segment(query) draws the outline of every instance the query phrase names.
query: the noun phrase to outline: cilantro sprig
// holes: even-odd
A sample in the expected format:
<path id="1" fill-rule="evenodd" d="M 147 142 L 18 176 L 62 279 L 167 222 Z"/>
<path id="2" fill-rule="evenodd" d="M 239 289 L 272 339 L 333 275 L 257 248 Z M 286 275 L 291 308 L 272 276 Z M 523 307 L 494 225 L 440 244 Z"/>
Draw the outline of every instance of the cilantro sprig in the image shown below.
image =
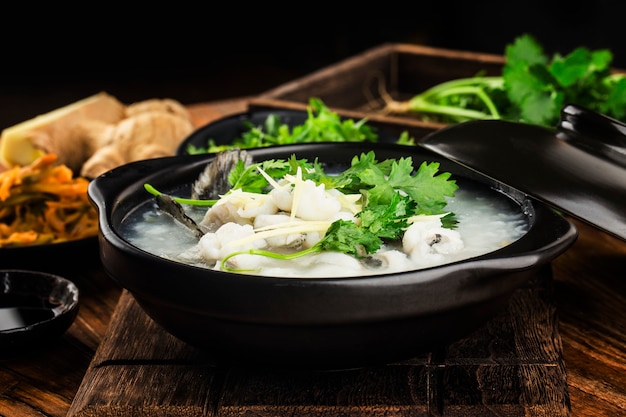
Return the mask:
<path id="1" fill-rule="evenodd" d="M 567 55 L 556 54 L 551 58 L 545 55 L 541 46 L 531 35 L 525 35 L 516 39 L 514 43 L 506 46 L 506 62 L 503 73 L 508 98 L 518 112 L 512 113 L 511 117 L 530 123 L 549 126 L 554 126 L 558 123 L 562 107 L 567 104 L 577 104 L 622 120 L 626 119 L 626 74 L 611 74 L 612 53 L 607 49 L 591 50 L 584 47 L 577 48 Z"/>
<path id="2" fill-rule="evenodd" d="M 459 187 L 448 172 L 439 172 L 439 162 L 423 162 L 415 169 L 411 156 L 377 161 L 374 151 L 353 157 L 349 168 L 337 174 L 327 174 L 318 159 L 311 163 L 305 159 L 297 159 L 294 154 L 287 160 L 270 160 L 245 166 L 241 162 L 230 171 L 229 180 L 234 189 L 250 192 L 263 193 L 269 192 L 271 180 L 279 180 L 289 173 L 301 172 L 302 180 L 311 180 L 328 188 L 333 188 L 345 194 L 361 193 L 362 209 L 357 215 L 358 222 L 339 220 L 331 223 L 322 239 L 308 249 L 286 254 L 260 249 L 252 249 L 234 252 L 225 257 L 221 263 L 224 270 L 238 271 L 227 266 L 227 260 L 238 255 L 257 255 L 286 260 L 324 251 L 337 251 L 360 258 L 376 252 L 384 242 L 400 239 L 414 216 L 423 215 L 442 215 L 444 227 L 454 228 L 456 224 L 454 213 L 445 213 L 446 197 L 453 197 Z M 184 200 L 188 204 L 193 204 L 192 200 Z"/>
<path id="3" fill-rule="evenodd" d="M 386 100 L 385 112 L 418 114 L 425 119 L 446 123 L 456 123 L 470 120 L 497 119 L 554 127 L 558 125 L 561 109 L 568 104 L 575 104 L 619 120 L 626 122 L 626 74 L 613 72 L 611 68 L 613 56 L 609 49 L 591 50 L 585 47 L 578 47 L 565 56 L 558 53 L 549 56 L 530 34 L 523 34 L 505 47 L 505 63 L 500 76 L 485 76 L 481 74 L 471 77 L 451 80 L 434 86 L 406 101 L 397 101 L 383 93 Z"/>
<path id="4" fill-rule="evenodd" d="M 260 249 L 252 249 L 233 252 L 222 260 L 223 270 L 242 271 L 227 267 L 227 260 L 241 254 L 264 256 L 279 259 L 288 260 L 323 251 L 337 251 L 360 258 L 376 252 L 384 242 L 400 239 L 414 216 L 423 215 L 441 215 L 443 227 L 454 228 L 456 224 L 455 214 L 445 212 L 448 197 L 453 197 L 458 187 L 449 172 L 439 172 L 439 163 L 423 161 L 416 169 L 411 157 L 378 161 L 373 150 L 353 157 L 349 168 L 337 174 L 329 174 L 325 172 L 323 164 L 316 160 L 312 162 L 292 156 L 286 160 L 272 159 L 246 166 L 240 160 L 230 172 L 228 178 L 233 190 L 264 194 L 270 191 L 272 181 L 277 181 L 289 174 L 294 175 L 297 171 L 304 180 L 314 181 L 316 185 L 324 184 L 326 189 L 333 188 L 345 194 L 361 194 L 362 210 L 356 214 L 358 222 L 338 220 L 330 224 L 323 238 L 310 248 L 292 253 L 278 253 Z M 178 203 L 192 205 L 214 205 L 216 200 L 197 200 L 172 197 Z M 150 185 L 144 184 L 145 189 L 156 196 L 161 193 Z"/>
<path id="5" fill-rule="evenodd" d="M 368 254 L 376 252 L 381 246 L 383 242 L 382 239 L 368 229 L 359 227 L 356 223 L 348 220 L 337 220 L 330 225 L 323 238 L 309 248 L 299 251 L 291 253 L 279 253 L 261 249 L 251 249 L 233 252 L 224 257 L 221 262 L 221 269 L 232 272 L 247 272 L 245 270 L 228 267 L 228 260 L 239 255 L 257 255 L 282 260 L 292 260 L 304 256 L 327 251 L 335 251 L 345 253 L 353 256 L 357 258 L 361 258 Z"/>
<path id="6" fill-rule="evenodd" d="M 343 192 L 362 192 L 366 198 L 366 206 L 390 204 L 396 193 L 402 192 L 412 199 L 417 205 L 418 214 L 440 214 L 446 204 L 445 196 L 453 196 L 457 188 L 456 181 L 450 179 L 451 175 L 449 172 L 439 173 L 440 164 L 436 162 L 422 162 L 416 171 L 411 157 L 404 157 L 397 160 L 393 159 L 388 159 L 381 162 L 377 162 L 374 151 L 353 158 L 350 168 L 339 175 L 338 179 L 342 180 L 346 177 L 351 178 L 347 185 L 341 187 Z"/>
<path id="7" fill-rule="evenodd" d="M 291 126 L 283 122 L 277 114 L 270 113 L 261 125 L 255 125 L 249 121 L 243 121 L 244 130 L 241 136 L 234 138 L 229 144 L 217 144 L 213 138 L 209 138 L 206 147 L 199 147 L 192 145 L 187 146 L 187 154 L 213 153 L 237 148 L 246 149 L 279 145 L 320 142 L 377 142 L 379 136 L 374 128 L 367 124 L 367 119 L 356 120 L 352 119 L 342 119 L 337 113 L 332 111 L 318 98 L 310 98 L 307 108 L 307 117 L 303 123 Z M 405 131 L 398 140 L 400 143 L 414 143 Z"/>

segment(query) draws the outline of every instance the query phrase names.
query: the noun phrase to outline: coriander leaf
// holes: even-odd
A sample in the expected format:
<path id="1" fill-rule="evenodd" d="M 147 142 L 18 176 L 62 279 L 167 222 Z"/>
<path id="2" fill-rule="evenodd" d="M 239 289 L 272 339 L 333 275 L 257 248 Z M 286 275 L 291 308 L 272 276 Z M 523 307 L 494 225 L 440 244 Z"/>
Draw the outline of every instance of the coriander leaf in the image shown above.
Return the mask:
<path id="1" fill-rule="evenodd" d="M 485 76 L 479 74 L 472 77 L 453 79 L 435 85 L 405 101 L 394 100 L 389 94 L 383 91 L 381 95 L 385 102 L 383 113 L 408 114 L 418 114 L 422 120 L 444 123 L 456 123 L 469 120 L 496 119 L 554 127 L 558 125 L 562 108 L 567 104 L 576 104 L 626 123 L 626 99 L 623 88 L 617 78 L 626 78 L 623 74 L 613 73 L 611 69 L 612 53 L 607 49 L 591 50 L 584 47 L 577 48 L 566 55 L 555 54 L 551 56 L 546 55 L 541 45 L 530 34 L 523 34 L 505 47 L 505 60 L 501 75 Z"/>
<path id="2" fill-rule="evenodd" d="M 331 224 L 323 238 L 312 247 L 319 247 L 319 251 L 337 251 L 352 255 L 358 258 L 376 252 L 380 247 L 383 241 L 377 236 L 368 230 L 362 229 L 354 222 L 347 220 L 337 220 Z"/>
<path id="3" fill-rule="evenodd" d="M 350 167 L 339 174 L 336 178 L 337 186 L 334 188 L 339 188 L 346 193 L 355 193 L 360 191 L 363 186 L 359 174 L 363 171 L 378 164 L 374 151 L 369 151 L 369 152 L 361 154 L 352 158 Z"/>
<path id="4" fill-rule="evenodd" d="M 373 187 L 368 189 L 368 204 L 385 204 L 390 203 L 394 195 L 400 187 L 404 187 L 412 181 L 411 175 L 413 171 L 412 157 L 401 158 L 393 163 L 388 174 L 384 172 L 376 165 L 371 166 L 363 170 L 359 175 L 359 177 L 363 183 Z"/>
<path id="5" fill-rule="evenodd" d="M 503 69 L 503 76 L 508 97 L 517 109 L 517 121 L 533 124 L 550 126 L 557 123 L 564 100 L 562 90 L 553 74 L 548 69 L 549 58 L 543 54 L 541 46 L 530 36 L 524 35 L 507 47 L 506 63 Z"/>
<path id="6" fill-rule="evenodd" d="M 393 195 L 399 191 L 404 192 L 416 202 L 419 214 L 441 214 L 447 203 L 445 196 L 453 196 L 458 188 L 455 181 L 450 179 L 451 174 L 446 172 L 437 175 L 440 164 L 435 162 L 429 163 L 423 162 L 417 171 L 413 174 L 414 169 L 411 157 L 393 160 L 388 176 L 375 165 L 362 171 L 359 176 L 362 182 L 372 187 L 367 190 L 367 204 L 388 204 L 392 201 Z"/>
<path id="7" fill-rule="evenodd" d="M 229 144 L 217 145 L 214 139 L 208 139 L 206 148 L 191 146 L 187 147 L 187 153 L 193 154 L 218 152 L 235 148 L 244 149 L 299 143 L 320 142 L 361 142 L 365 141 L 376 142 L 378 138 L 375 128 L 367 124 L 367 118 L 356 121 L 352 119 L 342 119 L 338 114 L 332 111 L 318 98 L 310 98 L 307 108 L 307 117 L 302 124 L 291 127 L 287 124 L 282 122 L 277 114 L 270 113 L 261 125 L 256 125 L 247 120 L 242 123 L 245 130 Z"/>
<path id="8" fill-rule="evenodd" d="M 544 54 L 542 46 L 529 34 L 523 34 L 512 41 L 514 42 L 505 47 L 505 53 L 506 61 L 505 65 L 518 66 L 521 62 L 524 66 L 535 65 L 547 65 L 550 59 Z"/>
<path id="9" fill-rule="evenodd" d="M 599 107 L 599 112 L 610 115 L 619 120 L 626 120 L 626 75 L 622 75 L 613 79 L 617 81 L 612 82 L 612 87 L 606 101 Z"/>
<path id="10" fill-rule="evenodd" d="M 323 238 L 307 249 L 291 253 L 279 253 L 261 249 L 251 249 L 233 252 L 224 257 L 221 262 L 221 269 L 232 272 L 245 271 L 241 269 L 229 268 L 228 263 L 229 259 L 242 254 L 264 256 L 275 259 L 286 260 L 292 260 L 300 257 L 325 251 L 332 251 L 339 252 L 354 256 L 356 258 L 362 258 L 369 254 L 374 253 L 381 247 L 382 241 L 379 237 L 367 230 L 361 228 L 354 222 L 347 220 L 337 220 L 330 225 Z"/>
<path id="11" fill-rule="evenodd" d="M 260 168 L 272 178 L 279 178 L 283 176 L 288 172 L 290 167 L 288 162 L 284 160 L 267 160 L 260 163 L 251 164 L 247 168 L 243 161 L 239 160 L 235 166 L 230 172 L 228 178 L 230 184 L 232 185 L 232 189 L 241 189 L 248 192 L 262 193 L 264 189 L 268 186 L 268 180 L 261 174 L 259 170 Z"/>
<path id="12" fill-rule="evenodd" d="M 447 203 L 446 198 L 454 195 L 458 188 L 455 180 L 451 180 L 451 173 L 447 172 L 443 172 L 439 173 L 440 164 L 436 162 L 422 162 L 417 172 L 407 184 L 399 185 L 398 188 L 407 194 L 417 202 L 418 207 L 420 214 L 441 214 Z"/>
<path id="13" fill-rule="evenodd" d="M 413 200 L 407 196 L 404 196 L 395 192 L 389 204 L 367 205 L 357 216 L 360 220 L 360 227 L 366 229 L 383 239 L 394 240 L 399 239 L 403 234 L 405 229 L 408 225 L 407 219 L 416 213 L 417 206 Z"/>
<path id="14" fill-rule="evenodd" d="M 549 67 L 550 72 L 561 87 L 566 88 L 581 82 L 586 77 L 591 77 L 597 74 L 604 76 L 609 74 L 604 72 L 610 69 L 608 65 L 611 61 L 611 53 L 605 50 L 593 52 L 585 48 L 577 48 L 568 55 L 564 57 L 556 54 Z"/>
<path id="15" fill-rule="evenodd" d="M 309 117 L 305 120 L 303 124 L 294 126 L 292 132 L 292 143 L 313 142 L 355 142 L 370 141 L 375 142 L 377 139 L 377 135 L 370 126 L 366 124 L 367 119 L 362 119 L 357 122 L 351 119 L 342 120 L 338 114 L 331 111 L 319 98 L 311 98 L 307 109 Z"/>
<path id="16" fill-rule="evenodd" d="M 455 214 L 453 213 L 448 213 L 440 219 L 442 224 L 442 227 L 452 229 L 456 228 L 458 224 L 458 219 L 457 219 Z"/>
<path id="17" fill-rule="evenodd" d="M 564 101 L 562 93 L 556 92 L 550 94 L 552 95 L 538 92 L 527 95 L 521 103 L 522 107 L 521 117 L 521 121 L 528 123 L 547 126 L 555 124 L 558 119 Z"/>
<path id="18" fill-rule="evenodd" d="M 406 145 L 410 146 L 415 145 L 415 139 L 409 135 L 407 131 L 403 131 L 397 141 L 397 144 L 402 145 Z"/>

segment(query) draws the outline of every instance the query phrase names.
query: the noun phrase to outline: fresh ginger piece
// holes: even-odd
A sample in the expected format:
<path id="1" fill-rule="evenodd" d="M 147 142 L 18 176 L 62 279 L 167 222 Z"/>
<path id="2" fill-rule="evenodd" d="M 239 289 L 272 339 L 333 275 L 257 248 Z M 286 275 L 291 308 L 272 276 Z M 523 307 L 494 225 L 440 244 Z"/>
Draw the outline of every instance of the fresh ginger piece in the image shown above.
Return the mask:
<path id="1" fill-rule="evenodd" d="M 27 165 L 46 153 L 53 153 L 59 156 L 59 162 L 78 172 L 82 164 L 93 152 L 92 145 L 82 137 L 86 132 L 77 125 L 87 120 L 109 124 L 118 123 L 125 115 L 125 106 L 114 97 L 106 93 L 102 92 L 38 116 L 3 130 L 0 139 L 0 163 L 7 168 Z"/>
<path id="2" fill-rule="evenodd" d="M 114 125 L 100 131 L 100 146 L 83 165 L 79 175 L 88 178 L 94 178 L 111 169 L 123 164 L 140 160 L 174 155 L 178 146 L 183 139 L 193 132 L 195 128 L 190 118 L 183 117 L 176 112 L 166 112 L 159 110 L 139 112 L 130 117 L 126 118 Z"/>
<path id="3" fill-rule="evenodd" d="M 132 117 L 141 113 L 152 112 L 158 112 L 167 113 L 181 117 L 184 119 L 192 120 L 189 111 L 179 102 L 177 100 L 166 98 L 161 99 L 155 98 L 133 103 L 126 107 L 126 117 Z"/>

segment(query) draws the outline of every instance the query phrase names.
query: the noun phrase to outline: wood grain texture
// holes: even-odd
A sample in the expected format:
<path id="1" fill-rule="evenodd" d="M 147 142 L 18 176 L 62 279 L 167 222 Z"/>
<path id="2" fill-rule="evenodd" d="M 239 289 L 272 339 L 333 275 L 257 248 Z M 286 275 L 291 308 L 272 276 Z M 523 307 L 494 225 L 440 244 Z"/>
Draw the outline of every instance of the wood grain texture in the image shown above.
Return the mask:
<path id="1" fill-rule="evenodd" d="M 107 333 L 92 362 L 67 416 L 140 416 L 157 415 L 180 416 L 298 415 L 319 416 L 333 415 L 428 416 L 490 416 L 569 416 L 570 405 L 565 368 L 562 359 L 555 307 L 553 303 L 551 271 L 548 267 L 529 285 L 515 292 L 506 310 L 471 335 L 438 351 L 425 353 L 407 361 L 373 367 L 328 372 L 269 370 L 212 367 L 205 353 L 182 342 L 162 330 L 141 309 L 128 292 L 123 293 Z"/>
<path id="2" fill-rule="evenodd" d="M 568 251 L 552 262 L 555 306 L 559 332 L 561 337 L 571 406 L 571 417 L 626 416 L 626 313 L 626 243 L 572 218 L 580 233 L 577 241 Z M 90 264 L 87 268 L 67 276 L 77 283 L 81 292 L 81 306 L 77 319 L 64 335 L 14 357 L 0 359 L 0 417 L 61 417 L 66 416 L 81 386 L 97 349 L 103 341 L 122 291 L 98 266 Z M 200 126 L 216 118 L 245 110 L 248 104 L 244 99 L 224 102 L 205 103 L 191 106 L 190 110 Z M 409 414 L 404 406 L 387 404 L 384 410 L 373 400 L 366 405 L 371 413 L 381 415 L 390 410 L 389 415 Z M 356 402 L 355 397 L 363 398 L 360 391 L 347 387 L 335 394 L 337 400 Z M 387 387 L 385 378 L 376 387 L 382 392 L 375 399 L 391 391 L 397 393 L 398 387 Z M 323 415 L 328 406 L 314 406 L 309 405 L 312 414 Z M 350 414 L 338 405 L 335 410 L 325 415 L 340 416 Z M 202 410 L 215 415 L 215 404 L 206 403 Z M 236 405 L 221 408 L 222 413 L 235 414 Z M 303 415 L 301 406 L 291 404 L 290 410 L 297 410 L 294 415 Z M 259 405 L 251 415 L 263 415 L 263 405 Z M 500 415 L 516 416 L 520 414 L 510 410 Z M 229 392 L 243 392 L 243 388 L 239 391 L 228 384 Z M 422 404 L 427 400 L 419 396 L 414 401 Z M 543 411 L 538 405 L 535 410 L 538 415 Z M 314 397 L 319 390 L 308 394 Z M 254 399 L 254 391 L 247 397 Z M 364 411 L 355 406 L 353 410 Z"/>
<path id="3" fill-rule="evenodd" d="M 66 274 L 78 286 L 80 293 L 80 304 L 78 316 L 65 334 L 58 338 L 42 341 L 42 345 L 33 347 L 0 359 L 0 416 L 22 417 L 45 416 L 61 416 L 65 415 L 88 366 L 105 333 L 121 292 L 120 288 L 115 286 L 99 267 Z"/>
<path id="4" fill-rule="evenodd" d="M 581 221 L 572 218 L 579 231 L 579 237 L 575 245 L 553 262 L 556 307 L 559 314 L 559 326 L 563 344 L 563 354 L 568 373 L 573 416 L 626 416 L 626 242 L 604 233 Z"/>

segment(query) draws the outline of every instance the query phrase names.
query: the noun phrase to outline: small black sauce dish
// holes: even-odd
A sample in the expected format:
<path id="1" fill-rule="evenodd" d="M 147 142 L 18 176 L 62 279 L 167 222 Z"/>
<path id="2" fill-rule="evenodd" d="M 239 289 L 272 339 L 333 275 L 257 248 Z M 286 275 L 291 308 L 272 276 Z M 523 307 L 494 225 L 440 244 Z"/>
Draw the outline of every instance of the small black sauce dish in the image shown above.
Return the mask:
<path id="1" fill-rule="evenodd" d="M 79 307 L 79 292 L 77 286 L 67 279 L 50 273 L 35 271 L 15 269 L 2 269 L 0 275 L 0 358 L 9 357 L 24 352 L 43 348 L 67 330 L 73 322 L 77 315 Z"/>

